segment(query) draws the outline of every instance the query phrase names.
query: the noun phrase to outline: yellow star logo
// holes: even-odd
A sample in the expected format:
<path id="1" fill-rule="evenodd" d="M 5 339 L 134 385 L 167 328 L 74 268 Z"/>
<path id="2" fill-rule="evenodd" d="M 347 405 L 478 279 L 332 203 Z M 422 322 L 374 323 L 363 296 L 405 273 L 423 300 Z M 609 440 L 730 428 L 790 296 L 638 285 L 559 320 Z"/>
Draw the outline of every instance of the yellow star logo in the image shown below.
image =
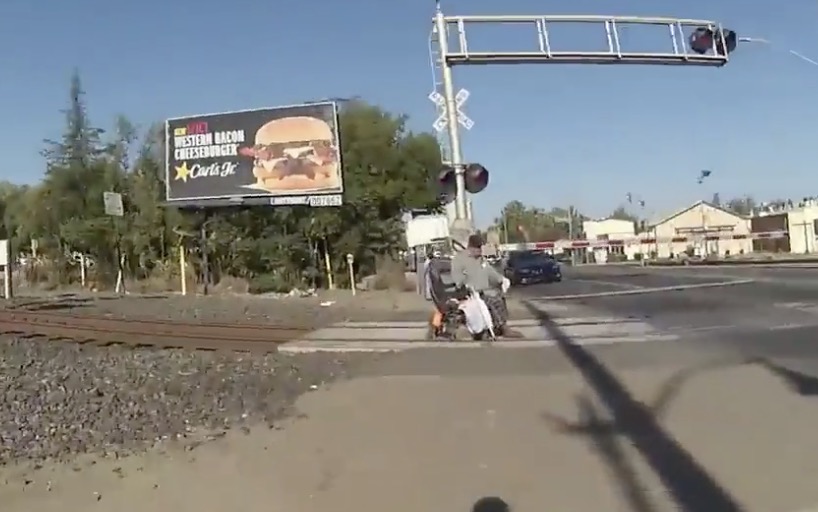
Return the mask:
<path id="1" fill-rule="evenodd" d="M 175 169 L 176 173 L 175 180 L 181 180 L 186 183 L 188 179 L 189 175 L 191 171 L 188 167 L 186 161 L 180 166 L 176 166 Z"/>

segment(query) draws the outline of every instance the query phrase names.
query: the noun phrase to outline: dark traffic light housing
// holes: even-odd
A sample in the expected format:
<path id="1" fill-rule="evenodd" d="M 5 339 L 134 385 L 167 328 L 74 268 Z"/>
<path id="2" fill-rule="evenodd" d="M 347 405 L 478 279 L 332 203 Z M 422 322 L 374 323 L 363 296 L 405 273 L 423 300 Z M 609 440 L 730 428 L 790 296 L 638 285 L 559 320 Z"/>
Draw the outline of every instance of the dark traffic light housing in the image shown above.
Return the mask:
<path id="1" fill-rule="evenodd" d="M 689 38 L 689 44 L 691 49 L 697 53 L 703 55 L 711 51 L 715 50 L 716 54 L 724 56 L 733 52 L 737 46 L 738 38 L 735 31 L 727 29 L 713 29 L 709 27 L 699 27 L 692 32 Z"/>
<path id="2" fill-rule="evenodd" d="M 472 194 L 476 194 L 482 192 L 487 186 L 489 182 L 489 171 L 479 163 L 472 163 L 464 165 L 464 178 L 466 191 Z M 444 166 L 439 173 L 437 179 L 437 187 L 440 200 L 445 203 L 451 202 L 455 198 L 457 190 L 456 181 L 456 172 L 453 166 Z"/>
<path id="3" fill-rule="evenodd" d="M 437 183 L 438 195 L 441 202 L 446 203 L 453 201 L 456 195 L 456 174 L 454 168 L 445 165 L 438 174 Z"/>
<path id="4" fill-rule="evenodd" d="M 475 194 L 482 192 L 487 186 L 489 182 L 489 173 L 487 169 L 481 165 L 476 163 L 466 165 L 464 173 L 465 183 L 466 190 L 470 193 Z"/>

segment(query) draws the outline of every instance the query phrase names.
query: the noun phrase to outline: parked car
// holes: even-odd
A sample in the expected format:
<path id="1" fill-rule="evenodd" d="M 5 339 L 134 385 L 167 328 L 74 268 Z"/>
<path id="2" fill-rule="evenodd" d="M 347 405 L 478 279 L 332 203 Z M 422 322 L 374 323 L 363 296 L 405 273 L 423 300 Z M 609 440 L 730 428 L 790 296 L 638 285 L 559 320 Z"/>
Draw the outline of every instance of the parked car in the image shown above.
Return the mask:
<path id="1" fill-rule="evenodd" d="M 549 254 L 538 251 L 513 251 L 509 253 L 504 270 L 505 276 L 515 285 L 562 281 L 562 272 L 560 263 Z"/>

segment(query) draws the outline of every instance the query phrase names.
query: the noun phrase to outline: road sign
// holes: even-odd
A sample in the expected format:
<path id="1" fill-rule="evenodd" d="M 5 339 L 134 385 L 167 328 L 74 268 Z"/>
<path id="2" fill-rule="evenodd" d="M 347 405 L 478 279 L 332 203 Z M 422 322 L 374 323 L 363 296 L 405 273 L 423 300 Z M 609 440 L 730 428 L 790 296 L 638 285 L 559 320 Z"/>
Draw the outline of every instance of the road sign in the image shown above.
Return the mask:
<path id="1" fill-rule="evenodd" d="M 457 117 L 457 122 L 467 130 L 471 130 L 474 125 L 474 121 L 461 111 L 458 110 Z"/>
<path id="2" fill-rule="evenodd" d="M 455 102 L 458 124 L 469 131 L 474 125 L 474 121 L 463 112 L 462 108 L 470 96 L 470 92 L 465 89 L 460 89 L 455 96 Z M 438 108 L 440 114 L 433 124 L 433 128 L 438 132 L 444 131 L 448 123 L 445 99 L 439 92 L 434 91 L 428 95 L 429 100 L 433 102 Z"/>
<path id="3" fill-rule="evenodd" d="M 455 97 L 455 101 L 457 106 L 460 107 L 466 102 L 470 95 L 469 91 L 465 89 L 460 89 L 456 95 Z"/>
<path id="4" fill-rule="evenodd" d="M 108 215 L 122 217 L 124 214 L 124 209 L 122 200 L 122 196 L 120 193 L 110 192 L 103 192 L 104 212 Z"/>

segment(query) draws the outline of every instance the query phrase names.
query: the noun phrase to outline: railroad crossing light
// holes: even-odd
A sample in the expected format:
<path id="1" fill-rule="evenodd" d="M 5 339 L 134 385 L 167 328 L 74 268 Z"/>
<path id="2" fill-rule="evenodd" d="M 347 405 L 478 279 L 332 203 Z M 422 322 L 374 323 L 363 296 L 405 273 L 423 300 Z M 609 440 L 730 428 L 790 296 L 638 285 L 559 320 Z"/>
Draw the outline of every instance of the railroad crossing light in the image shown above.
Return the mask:
<path id="1" fill-rule="evenodd" d="M 736 48 L 738 39 L 735 31 L 727 29 L 718 30 L 714 30 L 708 27 L 699 27 L 690 35 L 689 42 L 691 49 L 695 52 L 702 55 L 706 54 L 715 48 L 715 52 L 720 55 L 726 55 L 733 52 Z"/>
<path id="2" fill-rule="evenodd" d="M 481 165 L 476 163 L 466 165 L 465 170 L 465 186 L 467 191 L 472 194 L 476 194 L 483 191 L 487 187 L 489 180 L 489 173 L 487 169 Z"/>
<path id="3" fill-rule="evenodd" d="M 453 201 L 456 195 L 456 176 L 454 168 L 445 165 L 440 172 L 437 179 L 438 196 L 442 203 L 447 203 Z"/>

